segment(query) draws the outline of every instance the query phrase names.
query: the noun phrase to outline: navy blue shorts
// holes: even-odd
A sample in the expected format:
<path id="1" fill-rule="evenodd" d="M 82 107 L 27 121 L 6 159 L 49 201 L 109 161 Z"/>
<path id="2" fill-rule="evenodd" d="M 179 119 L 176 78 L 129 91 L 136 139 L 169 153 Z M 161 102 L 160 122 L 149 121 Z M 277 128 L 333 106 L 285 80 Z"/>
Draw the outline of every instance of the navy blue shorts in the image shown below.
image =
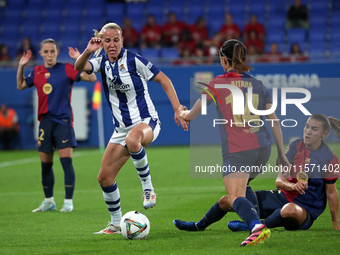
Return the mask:
<path id="1" fill-rule="evenodd" d="M 41 121 L 39 126 L 38 147 L 38 152 L 46 152 L 46 153 L 55 151 L 56 148 L 61 149 L 71 147 L 73 148 L 77 146 L 76 140 L 75 139 L 75 135 L 73 127 L 69 125 L 63 125 L 45 116 Z"/>
<path id="2" fill-rule="evenodd" d="M 278 209 L 281 209 L 285 204 L 289 203 L 289 202 L 281 191 L 282 190 L 269 190 L 267 191 L 261 190 L 259 191 L 255 191 L 258 201 L 259 210 L 261 219 L 264 219 L 271 215 L 272 213 Z M 314 220 L 311 216 L 307 210 L 306 209 L 307 215 L 307 217 L 303 224 L 299 226 L 295 221 L 287 222 L 284 227 L 287 230 L 305 230 L 309 229 L 312 225 L 314 221 Z"/>
<path id="3" fill-rule="evenodd" d="M 269 159 L 271 151 L 271 145 L 255 149 L 233 153 L 228 154 L 223 157 L 223 166 L 225 167 L 225 171 L 223 171 L 223 177 L 229 174 L 237 172 L 245 172 L 250 174 L 250 180 L 255 178 L 259 173 L 262 173 L 263 169 L 262 167 L 266 165 L 266 164 Z"/>

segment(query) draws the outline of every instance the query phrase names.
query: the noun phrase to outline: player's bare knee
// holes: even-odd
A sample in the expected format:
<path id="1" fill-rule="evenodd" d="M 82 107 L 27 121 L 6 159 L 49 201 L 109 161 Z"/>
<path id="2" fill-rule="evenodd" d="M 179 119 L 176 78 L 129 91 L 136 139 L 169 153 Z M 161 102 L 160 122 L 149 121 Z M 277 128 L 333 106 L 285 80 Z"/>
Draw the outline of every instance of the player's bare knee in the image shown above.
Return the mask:
<path id="1" fill-rule="evenodd" d="M 141 144 L 137 140 L 132 137 L 128 135 L 125 139 L 125 142 L 129 151 L 133 153 L 135 153 L 139 151 L 141 147 Z"/>
<path id="2" fill-rule="evenodd" d="M 288 203 L 284 205 L 281 210 L 281 216 L 284 218 L 295 218 L 297 216 L 298 212 L 294 204 L 290 203 Z"/>

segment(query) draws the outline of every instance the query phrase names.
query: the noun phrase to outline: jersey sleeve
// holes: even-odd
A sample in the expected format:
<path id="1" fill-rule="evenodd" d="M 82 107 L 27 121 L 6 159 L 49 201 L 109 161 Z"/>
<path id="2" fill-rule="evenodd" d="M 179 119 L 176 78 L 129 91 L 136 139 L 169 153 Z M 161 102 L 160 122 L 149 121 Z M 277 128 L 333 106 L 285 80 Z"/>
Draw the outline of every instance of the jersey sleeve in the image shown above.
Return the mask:
<path id="1" fill-rule="evenodd" d="M 150 62 L 144 58 L 138 55 L 137 54 L 135 58 L 136 64 L 136 68 L 140 75 L 147 80 L 153 80 L 153 79 L 160 71 L 157 67 Z"/>
<path id="2" fill-rule="evenodd" d="M 92 66 L 92 70 L 91 73 L 94 72 L 100 72 L 100 69 L 103 56 L 98 56 L 100 57 L 93 58 L 88 61 Z"/>
<path id="3" fill-rule="evenodd" d="M 328 163 L 327 168 L 327 169 L 324 180 L 325 180 L 325 183 L 330 184 L 334 184 L 339 177 L 340 175 L 339 165 L 339 161 L 337 157 L 333 153 L 333 159 Z"/>
<path id="4" fill-rule="evenodd" d="M 81 72 L 77 70 L 75 70 L 73 65 L 69 63 L 66 63 L 65 70 L 66 68 L 66 74 L 68 78 L 77 82 L 80 81 L 80 76 Z"/>
<path id="5" fill-rule="evenodd" d="M 293 159 L 297 152 L 297 144 L 296 142 L 292 142 L 291 145 L 290 143 L 286 149 L 285 154 L 287 158 L 290 163 L 293 163 Z"/>
<path id="6" fill-rule="evenodd" d="M 35 86 L 34 85 L 34 77 L 35 69 L 37 68 L 34 68 L 28 76 L 28 77 L 25 78 L 26 85 L 29 87 Z"/>

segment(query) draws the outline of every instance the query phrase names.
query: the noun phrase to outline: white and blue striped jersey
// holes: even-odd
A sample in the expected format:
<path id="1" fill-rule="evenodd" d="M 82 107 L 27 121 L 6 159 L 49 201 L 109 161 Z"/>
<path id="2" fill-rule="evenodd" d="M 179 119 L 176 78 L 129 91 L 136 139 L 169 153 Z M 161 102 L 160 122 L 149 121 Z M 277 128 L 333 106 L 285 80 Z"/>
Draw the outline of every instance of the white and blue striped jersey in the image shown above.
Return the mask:
<path id="1" fill-rule="evenodd" d="M 122 49 L 117 61 L 112 63 L 105 54 L 89 60 L 92 65 L 92 72 L 101 72 L 103 85 L 105 96 L 112 112 L 114 125 L 117 127 L 127 127 L 139 123 L 143 119 L 150 117 L 158 120 L 158 114 L 152 102 L 148 91 L 147 82 L 153 79 L 160 71 L 159 69 L 150 62 L 141 56 L 123 48 Z"/>

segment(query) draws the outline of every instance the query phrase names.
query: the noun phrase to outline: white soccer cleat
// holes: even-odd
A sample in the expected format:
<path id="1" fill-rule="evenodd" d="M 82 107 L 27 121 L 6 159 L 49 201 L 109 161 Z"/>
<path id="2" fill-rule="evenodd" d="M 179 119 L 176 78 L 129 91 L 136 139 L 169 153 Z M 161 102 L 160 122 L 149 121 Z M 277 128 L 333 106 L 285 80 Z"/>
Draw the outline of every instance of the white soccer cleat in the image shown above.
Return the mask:
<path id="1" fill-rule="evenodd" d="M 119 227 L 114 226 L 113 224 L 109 222 L 105 229 L 101 230 L 98 232 L 92 233 L 95 234 L 120 234 L 121 232 L 121 228 Z"/>
<path id="2" fill-rule="evenodd" d="M 147 209 L 154 207 L 156 203 L 156 195 L 154 191 L 154 190 L 149 189 L 145 189 L 143 192 L 142 196 L 144 197 L 143 206 L 146 210 Z"/>
<path id="3" fill-rule="evenodd" d="M 56 209 L 56 204 L 55 202 L 51 202 L 43 201 L 41 205 L 37 208 L 32 211 L 33 212 L 38 212 L 53 211 Z"/>
<path id="4" fill-rule="evenodd" d="M 63 204 L 62 210 L 61 208 L 60 212 L 72 212 L 74 208 L 72 203 L 66 202 Z"/>

